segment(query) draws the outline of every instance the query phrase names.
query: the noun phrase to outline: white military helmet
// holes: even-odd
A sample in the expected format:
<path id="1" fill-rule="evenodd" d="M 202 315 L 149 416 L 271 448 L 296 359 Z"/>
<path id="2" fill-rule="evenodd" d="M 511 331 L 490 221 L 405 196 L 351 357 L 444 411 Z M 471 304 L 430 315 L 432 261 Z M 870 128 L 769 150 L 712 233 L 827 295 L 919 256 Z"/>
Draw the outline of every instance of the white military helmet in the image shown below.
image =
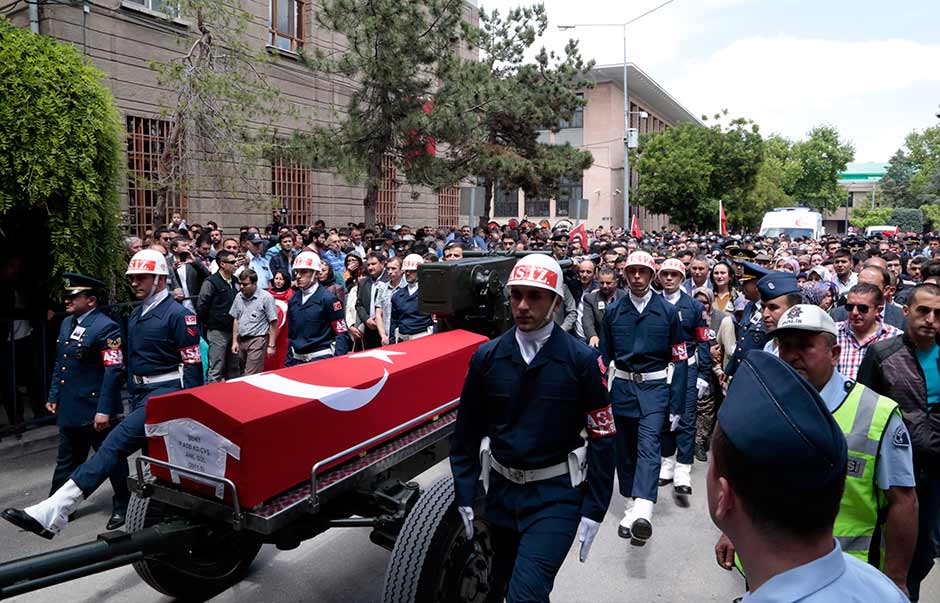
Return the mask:
<path id="1" fill-rule="evenodd" d="M 657 273 L 657 267 L 652 255 L 644 251 L 635 251 L 630 253 L 627 259 L 626 267 L 635 266 L 639 266 L 648 268 L 652 271 L 654 275 Z"/>
<path id="2" fill-rule="evenodd" d="M 424 259 L 421 255 L 415 254 L 408 254 L 404 259 L 402 263 L 402 271 L 414 271 L 418 269 L 418 266 L 424 263 Z"/>
<path id="3" fill-rule="evenodd" d="M 676 258 L 670 258 L 665 260 L 664 260 L 662 264 L 659 269 L 661 273 L 661 271 L 673 271 L 678 272 L 684 275 L 686 272 L 686 268 L 682 261 Z"/>
<path id="4" fill-rule="evenodd" d="M 510 275 L 507 286 L 521 285 L 546 289 L 556 293 L 559 297 L 563 297 L 563 280 L 562 271 L 559 264 L 553 257 L 543 254 L 531 254 L 518 259 Z"/>
<path id="5" fill-rule="evenodd" d="M 308 270 L 319 271 L 322 269 L 321 261 L 318 255 L 311 251 L 303 251 L 294 259 L 292 267 L 295 270 Z"/>
<path id="6" fill-rule="evenodd" d="M 167 276 L 168 272 L 166 257 L 159 252 L 153 249 L 144 249 L 134 254 L 129 263 L 125 275 L 143 274 L 147 274 Z"/>

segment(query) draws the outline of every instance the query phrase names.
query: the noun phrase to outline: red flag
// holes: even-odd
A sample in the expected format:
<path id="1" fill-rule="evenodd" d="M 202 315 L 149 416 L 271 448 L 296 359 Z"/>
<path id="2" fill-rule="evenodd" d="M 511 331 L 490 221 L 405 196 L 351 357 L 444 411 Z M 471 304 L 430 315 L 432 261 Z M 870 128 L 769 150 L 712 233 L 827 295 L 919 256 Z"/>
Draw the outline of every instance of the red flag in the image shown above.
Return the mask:
<path id="1" fill-rule="evenodd" d="M 634 215 L 632 219 L 631 230 L 631 236 L 635 238 L 642 238 L 642 232 L 639 226 L 638 219 L 637 215 Z"/>
<path id="2" fill-rule="evenodd" d="M 588 238 L 585 225 L 583 222 L 569 232 L 569 238 L 572 245 L 577 245 L 586 250 L 588 249 Z"/>
<path id="3" fill-rule="evenodd" d="M 726 215 L 724 210 L 722 201 L 719 201 L 720 215 L 720 230 L 721 236 L 727 236 L 728 232 Z"/>

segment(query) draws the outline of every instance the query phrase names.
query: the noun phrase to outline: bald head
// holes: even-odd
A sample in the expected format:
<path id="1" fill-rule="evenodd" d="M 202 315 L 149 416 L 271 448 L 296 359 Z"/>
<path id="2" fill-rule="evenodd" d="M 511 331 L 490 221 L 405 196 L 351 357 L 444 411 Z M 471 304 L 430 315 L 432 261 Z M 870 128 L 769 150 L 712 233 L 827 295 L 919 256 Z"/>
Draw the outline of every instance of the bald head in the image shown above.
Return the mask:
<path id="1" fill-rule="evenodd" d="M 890 284 L 890 276 L 888 275 L 886 267 L 881 267 L 873 265 L 868 265 L 861 270 L 858 276 L 858 282 L 874 285 L 884 292 L 885 288 Z"/>
<path id="2" fill-rule="evenodd" d="M 583 260 L 578 265 L 578 274 L 580 283 L 586 287 L 593 283 L 596 269 L 592 260 Z"/>

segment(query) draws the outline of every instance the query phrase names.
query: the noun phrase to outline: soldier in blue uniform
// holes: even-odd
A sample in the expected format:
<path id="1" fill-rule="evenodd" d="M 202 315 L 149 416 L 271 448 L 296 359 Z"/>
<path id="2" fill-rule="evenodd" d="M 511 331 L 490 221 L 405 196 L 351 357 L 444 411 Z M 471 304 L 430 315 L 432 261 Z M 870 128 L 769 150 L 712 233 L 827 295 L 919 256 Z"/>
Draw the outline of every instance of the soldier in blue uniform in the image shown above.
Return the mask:
<path id="1" fill-rule="evenodd" d="M 304 251 L 295 258 L 293 267 L 298 289 L 288 302 L 287 323 L 290 349 L 284 365 L 288 367 L 345 354 L 348 350 L 348 339 L 343 304 L 333 293 L 319 285 L 316 277 L 322 266 L 320 259 L 314 252 Z"/>
<path id="2" fill-rule="evenodd" d="M 433 320 L 431 314 L 419 312 L 418 281 L 417 269 L 424 261 L 422 256 L 415 254 L 409 254 L 404 260 L 402 265 L 406 286 L 395 291 L 391 298 L 391 311 L 390 332 L 393 342 L 400 342 L 425 336 L 433 332 Z"/>
<path id="3" fill-rule="evenodd" d="M 201 385 L 203 381 L 197 317 L 171 298 L 166 285 L 168 273 L 166 258 L 157 250 L 145 249 L 132 256 L 126 274 L 130 277 L 134 294 L 141 303 L 132 312 L 128 325 L 127 359 L 128 387 L 130 395 L 130 412 L 121 423 L 110 432 L 97 452 L 71 474 L 70 478 L 47 499 L 23 510 L 7 509 L 1 513 L 3 517 L 23 529 L 51 539 L 67 524 L 69 515 L 111 475 L 119 464 L 126 463 L 127 457 L 141 449 L 146 443 L 144 424 L 146 416 L 146 404 L 150 397 Z"/>
<path id="4" fill-rule="evenodd" d="M 710 376 L 712 363 L 709 345 L 708 322 L 702 304 L 681 289 L 685 274 L 684 264 L 679 259 L 671 258 L 664 261 L 659 272 L 659 280 L 663 288 L 662 297 L 676 308 L 679 318 L 687 352 L 688 373 L 685 392 L 685 402 L 676 431 L 665 431 L 662 436 L 662 460 L 659 478 L 660 487 L 673 482 L 675 494 L 686 496 L 692 494 L 691 469 L 694 458 L 694 448 L 697 402 L 700 397 L 706 395 L 710 387 L 708 381 L 698 375 Z"/>
<path id="5" fill-rule="evenodd" d="M 743 268 L 743 273 L 739 280 L 744 294 L 748 301 L 740 320 L 736 325 L 736 334 L 737 338 L 735 350 L 724 371 L 728 378 L 732 377 L 747 351 L 755 349 L 762 350 L 767 341 L 767 333 L 762 320 L 762 308 L 757 281 L 771 272 L 751 262 L 741 261 L 737 263 Z"/>
<path id="6" fill-rule="evenodd" d="M 486 511 L 494 552 L 494 600 L 547 602 L 556 576 L 576 536 L 581 544 L 579 559 L 584 563 L 609 504 L 613 486 L 615 428 L 603 379 L 605 369 L 596 352 L 554 325 L 553 311 L 562 300 L 563 277 L 558 262 L 546 255 L 529 255 L 517 261 L 508 282 L 515 327 L 498 338 L 481 346 L 472 356 L 464 386 L 450 454 L 457 508 L 465 524 L 465 536 L 471 541 L 475 531 L 473 507 L 481 475 L 486 489 Z"/>
<path id="7" fill-rule="evenodd" d="M 642 546 L 652 535 L 652 512 L 657 496 L 661 448 L 661 433 L 665 424 L 672 432 L 677 429 L 685 403 L 688 366 L 686 345 L 678 313 L 674 307 L 649 288 L 657 270 L 653 256 L 644 251 L 634 251 L 627 259 L 625 275 L 629 288 L 628 294 L 610 306 L 605 313 L 599 335 L 600 347 L 605 364 L 609 364 L 608 385 L 617 431 L 616 444 L 617 471 L 620 492 L 627 499 L 625 513 L 618 530 L 621 537 L 630 539 L 632 545 Z"/>
<path id="8" fill-rule="evenodd" d="M 56 343 L 56 359 L 46 408 L 56 414 L 59 431 L 59 447 L 50 492 L 50 496 L 67 481 L 72 472 L 87 459 L 91 449 L 97 451 L 123 411 L 119 393 L 124 374 L 121 330 L 117 323 L 97 309 L 104 295 L 105 284 L 94 278 L 79 274 L 65 273 L 65 306 L 70 317 L 63 322 Z M 127 484 L 128 464 L 124 462 L 117 464 L 109 478 L 113 489 L 112 514 L 107 524 L 109 531 L 124 525 L 130 494 Z"/>

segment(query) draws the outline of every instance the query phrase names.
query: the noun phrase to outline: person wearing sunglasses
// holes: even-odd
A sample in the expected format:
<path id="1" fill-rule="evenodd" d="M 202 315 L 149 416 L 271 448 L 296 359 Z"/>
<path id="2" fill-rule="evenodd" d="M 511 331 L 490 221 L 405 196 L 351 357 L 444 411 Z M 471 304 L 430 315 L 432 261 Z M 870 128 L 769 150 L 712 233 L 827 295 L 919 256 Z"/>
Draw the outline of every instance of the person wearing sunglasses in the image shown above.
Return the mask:
<path id="1" fill-rule="evenodd" d="M 839 372 L 848 379 L 855 380 L 866 352 L 873 343 L 901 335 L 903 331 L 883 322 L 882 313 L 884 306 L 884 294 L 877 286 L 867 283 L 859 283 L 849 290 L 844 308 L 848 316 L 847 320 L 837 323 L 838 329 L 837 337 L 841 352 L 838 368 Z"/>

